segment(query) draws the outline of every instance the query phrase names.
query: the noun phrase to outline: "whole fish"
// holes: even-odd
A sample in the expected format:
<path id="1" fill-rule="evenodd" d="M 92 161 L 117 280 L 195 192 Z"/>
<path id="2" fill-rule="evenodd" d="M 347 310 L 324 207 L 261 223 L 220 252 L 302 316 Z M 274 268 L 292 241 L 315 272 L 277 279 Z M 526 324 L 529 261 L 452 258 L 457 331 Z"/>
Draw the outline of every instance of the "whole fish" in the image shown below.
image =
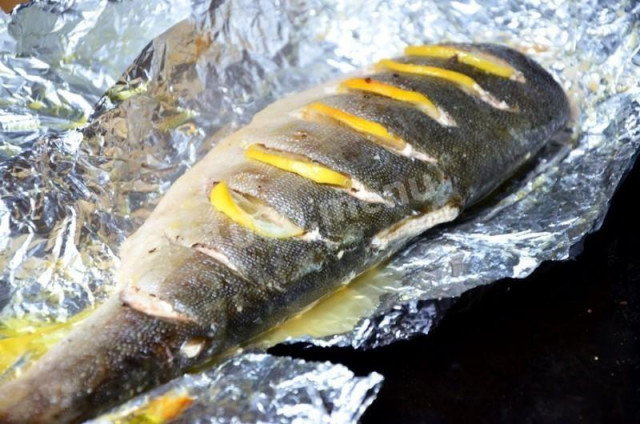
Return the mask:
<path id="1" fill-rule="evenodd" d="M 19 377 L 0 387 L 0 423 L 75 422 L 87 418 L 142 391 L 166 381 L 275 326 L 390 256 L 417 235 L 440 223 L 454 220 L 462 210 L 496 189 L 541 149 L 550 138 L 569 124 L 569 104 L 562 89 L 547 72 L 525 55 L 506 47 L 484 44 L 446 44 L 408 47 L 402 57 L 383 60 L 359 76 L 346 78 L 279 100 L 255 116 L 249 125 L 225 139 L 171 187 L 147 221 L 122 246 L 116 294 Z"/>

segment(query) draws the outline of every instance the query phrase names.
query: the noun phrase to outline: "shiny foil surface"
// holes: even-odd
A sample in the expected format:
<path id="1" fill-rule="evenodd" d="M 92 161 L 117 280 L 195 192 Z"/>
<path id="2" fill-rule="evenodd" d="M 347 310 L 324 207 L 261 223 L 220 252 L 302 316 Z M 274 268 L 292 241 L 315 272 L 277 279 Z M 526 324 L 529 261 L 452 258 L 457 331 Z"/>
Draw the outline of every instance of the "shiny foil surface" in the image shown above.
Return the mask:
<path id="1" fill-rule="evenodd" d="M 362 377 L 357 377 L 347 368 L 339 364 L 308 362 L 302 360 L 254 353 L 240 355 L 227 360 L 216 367 L 194 375 L 187 374 L 149 392 L 90 422 L 94 424 L 104 424 L 114 422 L 144 422 L 144 406 L 152 399 L 158 399 L 164 396 L 186 396 L 193 402 L 171 422 L 176 423 L 325 423 L 355 423 L 375 397 L 383 377 L 375 373 Z"/>
<path id="2" fill-rule="evenodd" d="M 309 341 L 318 344 L 373 348 L 429 331 L 445 311 L 449 300 L 474 287 L 506 277 L 526 277 L 543 261 L 567 259 L 578 252 L 584 236 L 598 227 L 607 211 L 609 199 L 640 148 L 640 5 L 633 1 L 403 1 L 254 0 L 138 1 L 91 1 L 34 2 L 0 18 L 0 259 L 0 319 L 27 317 L 33 321 L 62 320 L 103 299 L 112 290 L 120 243 L 142 223 L 172 182 L 227 134 L 250 120 L 251 116 L 277 98 L 400 53 L 405 45 L 457 41 L 502 43 L 524 51 L 550 71 L 570 95 L 575 109 L 575 125 L 569 142 L 553 144 L 532 167 L 481 208 L 475 208 L 455 224 L 429 231 L 380 270 L 395 282 L 352 331 Z M 221 366 L 169 384 L 205 384 L 219 371 L 238 378 L 238 391 L 263 394 L 265 405 L 289 394 L 286 383 L 275 392 L 265 389 L 273 382 L 307 366 L 309 385 L 327 378 L 333 368 L 263 355 L 235 358 Z M 380 377 L 351 378 L 345 380 L 365 388 L 343 398 L 329 389 L 321 394 L 317 414 L 326 414 L 327 404 L 351 403 L 346 416 L 353 418 L 374 394 Z M 235 407 L 215 409 L 220 422 L 247 422 Z M 279 421 L 285 408 L 273 407 L 260 412 L 263 421 Z M 277 367 L 252 383 L 242 382 L 241 375 Z M 283 421 L 296 421 L 294 411 Z M 217 406 L 203 402 L 203 411 Z"/>

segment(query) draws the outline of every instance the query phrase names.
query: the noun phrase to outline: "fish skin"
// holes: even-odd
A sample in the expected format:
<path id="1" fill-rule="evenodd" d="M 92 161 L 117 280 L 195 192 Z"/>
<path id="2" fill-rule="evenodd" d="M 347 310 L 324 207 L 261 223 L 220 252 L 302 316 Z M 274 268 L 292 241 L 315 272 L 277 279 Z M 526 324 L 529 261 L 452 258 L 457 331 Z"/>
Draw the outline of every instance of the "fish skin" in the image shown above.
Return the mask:
<path id="1" fill-rule="evenodd" d="M 397 204 L 406 204 L 414 208 L 423 207 L 424 200 L 418 196 L 402 196 L 397 188 L 398 182 L 411 181 L 421 181 L 421 188 L 426 194 L 433 193 L 439 189 L 448 191 L 450 187 L 439 184 L 443 178 L 443 172 L 433 164 L 419 162 L 407 163 L 405 158 L 364 140 L 362 136 L 347 128 L 308 121 L 292 121 L 284 126 L 285 131 L 275 131 L 264 136 L 262 143 L 267 147 L 308 156 L 312 160 L 323 163 L 332 169 L 351 176 L 361 182 L 371 190 L 381 194 L 384 199 Z M 340 140 L 339 144 L 326 142 L 325 140 Z M 423 188 L 427 183 L 431 187 Z"/>
<path id="2" fill-rule="evenodd" d="M 450 59 L 400 58 L 396 60 L 439 66 L 471 76 L 488 92 L 509 104 L 516 112 L 500 110 L 440 79 L 380 71 L 370 77 L 426 95 L 453 118 L 457 126 L 443 126 L 407 103 L 364 93 L 325 94 L 326 86 L 279 101 L 256 116 L 250 125 L 224 140 L 172 186 L 145 224 L 123 244 L 121 269 L 117 273 L 118 293 L 17 379 L 0 386 L 0 423 L 78 422 L 165 381 L 277 325 L 353 277 L 395 253 L 414 236 L 436 223 L 453 219 L 460 210 L 476 202 L 505 181 L 569 121 L 569 105 L 564 92 L 548 73 L 526 56 L 503 46 L 464 45 L 497 56 L 522 73 L 525 83 L 494 76 Z M 213 209 L 207 195 L 215 183 L 224 179 L 232 189 L 255 196 L 302 228 L 318 235 L 311 239 L 281 239 L 260 237 Z M 390 203 L 374 203 L 358 199 L 344 192 L 263 164 L 245 161 L 242 152 L 252 142 L 283 151 L 301 154 L 356 179 Z M 435 159 L 434 163 L 403 157 L 373 143 L 370 139 L 339 124 L 294 119 L 290 111 L 317 100 L 384 125 L 411 145 Z M 201 350 L 192 356 L 180 350 L 185 342 L 201 341 Z M 206 249 L 213 249 L 220 257 L 208 255 Z M 381 234 L 398 236 L 386 240 Z"/>

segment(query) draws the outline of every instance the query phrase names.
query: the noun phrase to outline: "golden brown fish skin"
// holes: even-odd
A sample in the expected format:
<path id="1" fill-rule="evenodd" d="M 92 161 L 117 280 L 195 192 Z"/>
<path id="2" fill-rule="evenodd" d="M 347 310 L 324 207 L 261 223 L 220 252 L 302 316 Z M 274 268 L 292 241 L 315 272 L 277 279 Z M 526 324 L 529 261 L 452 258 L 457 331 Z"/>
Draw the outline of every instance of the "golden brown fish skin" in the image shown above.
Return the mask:
<path id="1" fill-rule="evenodd" d="M 503 182 L 543 146 L 550 136 L 567 126 L 570 112 L 565 94 L 552 77 L 530 59 L 512 49 L 490 45 L 458 45 L 498 57 L 522 73 L 522 82 L 496 76 L 450 59 L 398 58 L 398 62 L 436 66 L 470 76 L 485 90 L 510 108 L 502 110 L 442 79 L 381 70 L 371 78 L 429 96 L 456 124 L 444 125 L 404 102 L 369 93 L 349 92 L 314 99 L 384 127 L 433 160 L 427 161 L 405 156 L 374 143 L 371 138 L 335 122 L 287 118 L 264 130 L 255 122 L 221 145 L 174 184 L 145 224 L 125 244 L 119 293 L 16 380 L 0 386 L 0 423 L 51 422 L 77 422 L 163 382 L 268 329 L 397 251 L 414 235 L 439 222 L 453 220 L 460 210 L 481 198 Z M 307 237 L 273 238 L 259 236 L 212 208 L 207 194 L 223 178 L 232 189 L 258 198 L 305 231 Z M 246 137 L 277 150 L 306 155 L 314 161 L 363 182 L 381 201 L 372 201 L 262 163 L 249 162 L 232 156 Z"/>

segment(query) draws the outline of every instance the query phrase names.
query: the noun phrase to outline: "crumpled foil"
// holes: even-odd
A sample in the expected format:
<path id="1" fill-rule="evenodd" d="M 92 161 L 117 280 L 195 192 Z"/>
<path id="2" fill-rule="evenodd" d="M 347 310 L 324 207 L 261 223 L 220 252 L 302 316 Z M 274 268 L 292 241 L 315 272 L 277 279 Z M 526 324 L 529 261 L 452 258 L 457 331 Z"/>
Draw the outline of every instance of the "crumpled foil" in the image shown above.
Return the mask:
<path id="1" fill-rule="evenodd" d="M 5 306 L 2 314 L 28 314 L 35 318 L 64 318 L 95 301 L 117 261 L 115 247 L 124 237 L 125 228 L 117 226 L 102 209 L 103 201 L 97 201 L 104 182 L 114 180 L 95 153 L 84 149 L 82 133 L 68 129 L 84 125 L 99 99 L 150 40 L 180 20 L 189 16 L 189 1 L 134 2 L 120 3 L 93 1 L 42 2 L 19 8 L 12 16 L 0 15 L 0 176 L 0 264 L 2 268 L 0 287 L 0 307 Z"/>
<path id="2" fill-rule="evenodd" d="M 472 288 L 506 277 L 526 277 L 543 261 L 565 259 L 577 253 L 584 235 L 600 226 L 612 194 L 640 148 L 640 82 L 639 5 L 634 1 L 488 1 L 335 1 L 215 0 L 142 2 L 134 1 L 42 2 L 22 7 L 11 16 L 0 15 L 0 263 L 3 269 L 0 284 L 0 317 L 30 316 L 34 319 L 63 319 L 105 297 L 111 288 L 119 244 L 143 222 L 169 185 L 226 134 L 250 120 L 251 116 L 276 98 L 399 53 L 405 45 L 447 41 L 495 42 L 510 45 L 530 54 L 562 83 L 577 109 L 574 146 L 545 155 L 527 177 L 515 183 L 507 194 L 461 221 L 427 233 L 380 270 L 397 280 L 392 290 L 382 296 L 376 310 L 363 318 L 352 331 L 310 341 L 317 344 L 372 348 L 429 331 L 443 313 L 451 299 Z M 152 42 L 133 60 L 137 51 L 153 38 Z"/>
<path id="3" fill-rule="evenodd" d="M 356 422 L 375 397 L 383 377 L 376 373 L 357 378 L 347 367 L 337 364 L 313 362 L 264 354 L 243 354 L 226 361 L 214 368 L 194 375 L 187 374 L 130 401 L 114 410 L 88 423 L 99 424 L 122 421 L 140 414 L 140 409 L 151 399 L 156 399 L 164 395 L 178 394 L 193 398 L 194 402 L 171 423 L 291 423 L 330 423 L 335 424 Z"/>

